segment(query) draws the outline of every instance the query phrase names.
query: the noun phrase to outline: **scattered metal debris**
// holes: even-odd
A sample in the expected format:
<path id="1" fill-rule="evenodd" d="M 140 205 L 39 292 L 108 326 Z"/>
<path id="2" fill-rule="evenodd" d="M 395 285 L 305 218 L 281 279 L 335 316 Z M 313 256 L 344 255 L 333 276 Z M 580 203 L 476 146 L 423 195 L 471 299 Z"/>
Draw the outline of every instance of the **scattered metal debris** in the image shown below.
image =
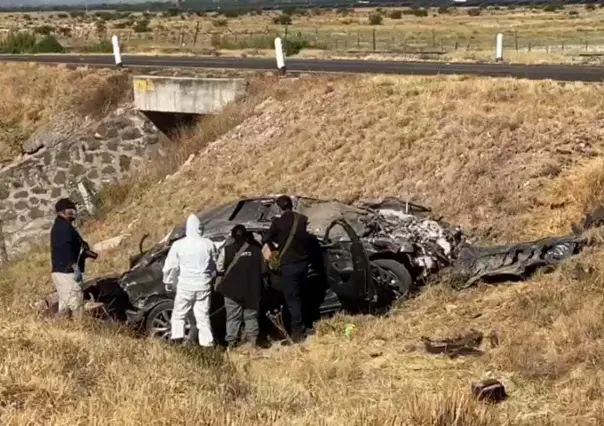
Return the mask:
<path id="1" fill-rule="evenodd" d="M 471 286 L 480 280 L 488 283 L 506 281 L 517 281 L 526 279 L 539 269 L 550 268 L 567 258 L 580 252 L 586 244 L 585 238 L 575 236 L 566 236 L 564 237 L 554 237 L 507 246 L 480 247 L 464 246 L 459 252 L 453 268 L 454 286 L 458 289 L 463 289 Z"/>
<path id="2" fill-rule="evenodd" d="M 495 403 L 500 402 L 506 399 L 507 397 L 506 391 L 504 385 L 500 381 L 493 379 L 488 379 L 481 381 L 472 383 L 471 388 L 472 394 L 480 401 L 491 402 Z"/>
<path id="3" fill-rule="evenodd" d="M 484 334 L 472 328 L 470 332 L 464 335 L 453 338 L 448 338 L 437 340 L 433 340 L 426 337 L 421 338 L 428 353 L 435 354 L 444 354 L 452 358 L 465 355 L 480 355 L 484 352 L 478 349 L 483 341 Z"/>

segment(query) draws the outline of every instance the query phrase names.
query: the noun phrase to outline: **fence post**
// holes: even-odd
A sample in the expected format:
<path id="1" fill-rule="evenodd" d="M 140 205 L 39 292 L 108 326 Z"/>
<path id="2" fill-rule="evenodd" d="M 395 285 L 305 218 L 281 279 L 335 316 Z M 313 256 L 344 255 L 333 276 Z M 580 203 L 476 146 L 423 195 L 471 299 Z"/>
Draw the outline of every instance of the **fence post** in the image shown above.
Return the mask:
<path id="1" fill-rule="evenodd" d="M 360 49 L 360 30 L 357 30 L 357 49 Z"/>
<path id="2" fill-rule="evenodd" d="M 195 32 L 194 37 L 193 45 L 197 45 L 198 37 L 200 29 L 200 22 L 198 21 L 197 23 Z"/>
<path id="3" fill-rule="evenodd" d="M 516 29 L 514 33 L 515 43 L 515 49 L 517 53 L 519 49 L 518 38 L 517 30 Z"/>
<path id="4" fill-rule="evenodd" d="M 436 48 L 436 36 L 435 31 L 436 30 L 432 29 L 432 44 L 433 48 Z"/>
<path id="5" fill-rule="evenodd" d="M 375 53 L 376 49 L 376 29 L 374 28 L 372 32 L 372 40 L 373 50 Z"/>
<path id="6" fill-rule="evenodd" d="M 4 220 L 0 219 L 0 268 L 8 263 L 8 255 L 7 251 L 5 238 L 3 228 L 3 221 Z"/>

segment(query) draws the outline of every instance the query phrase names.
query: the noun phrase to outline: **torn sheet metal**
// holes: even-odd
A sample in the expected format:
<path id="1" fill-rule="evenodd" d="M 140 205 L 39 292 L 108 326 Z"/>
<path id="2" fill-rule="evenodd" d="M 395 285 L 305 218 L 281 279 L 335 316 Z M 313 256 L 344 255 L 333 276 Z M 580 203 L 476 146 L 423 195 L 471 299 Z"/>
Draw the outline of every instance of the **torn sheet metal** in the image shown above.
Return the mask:
<path id="1" fill-rule="evenodd" d="M 559 263 L 565 259 L 580 252 L 586 244 L 586 240 L 578 236 L 565 236 L 561 237 L 552 237 L 513 245 L 488 247 L 477 247 L 465 246 L 460 250 L 453 268 L 454 281 L 461 284 L 454 285 L 457 288 L 467 288 L 479 281 L 491 282 L 524 280 L 539 269 L 551 267 Z"/>

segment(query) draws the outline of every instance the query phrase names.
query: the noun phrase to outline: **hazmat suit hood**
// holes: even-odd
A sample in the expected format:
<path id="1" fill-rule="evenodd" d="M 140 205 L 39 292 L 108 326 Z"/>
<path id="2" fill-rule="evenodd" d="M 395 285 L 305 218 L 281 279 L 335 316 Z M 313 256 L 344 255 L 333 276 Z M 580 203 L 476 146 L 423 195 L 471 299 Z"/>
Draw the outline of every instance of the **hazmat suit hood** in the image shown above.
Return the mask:
<path id="1" fill-rule="evenodd" d="M 202 236 L 203 232 L 203 228 L 200 221 L 196 215 L 192 214 L 187 218 L 186 225 L 186 237 L 193 238 L 198 238 Z"/>

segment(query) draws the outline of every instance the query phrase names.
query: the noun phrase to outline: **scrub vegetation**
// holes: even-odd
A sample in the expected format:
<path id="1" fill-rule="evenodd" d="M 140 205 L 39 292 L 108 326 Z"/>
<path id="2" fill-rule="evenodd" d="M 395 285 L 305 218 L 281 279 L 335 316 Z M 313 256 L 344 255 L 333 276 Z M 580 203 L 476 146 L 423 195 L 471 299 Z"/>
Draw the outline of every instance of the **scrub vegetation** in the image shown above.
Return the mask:
<path id="1" fill-rule="evenodd" d="M 0 277 L 0 357 L 0 422 L 7 425 L 37 424 L 322 425 L 579 425 L 603 423 L 604 341 L 604 283 L 603 256 L 598 248 L 588 250 L 547 276 L 540 274 L 526 283 L 480 287 L 456 292 L 444 280 L 435 283 L 382 318 L 340 315 L 317 324 L 317 334 L 300 346 L 277 347 L 264 351 L 209 355 L 134 338 L 124 329 L 86 323 L 79 326 L 37 318 L 29 304 L 50 290 L 47 248 L 42 246 L 14 262 Z M 604 168 L 601 120 L 604 86 L 461 77 L 362 77 L 339 78 L 257 79 L 252 96 L 183 137 L 167 158 L 151 164 L 138 177 L 149 184 L 125 183 L 125 190 L 103 218 L 87 223 L 84 232 L 91 244 L 125 231 L 132 234 L 127 242 L 90 265 L 90 275 L 122 270 L 144 232 L 159 238 L 190 213 L 236 197 L 281 192 L 349 200 L 361 197 L 392 195 L 421 202 L 484 241 L 513 241 L 569 232 L 571 224 L 603 199 Z M 450 337 L 471 328 L 500 334 L 500 345 L 493 348 L 484 342 L 482 356 L 452 359 L 423 352 L 421 337 Z M 470 382 L 490 377 L 502 380 L 510 398 L 499 405 L 482 405 L 469 397 Z M 346 323 L 355 323 L 357 331 L 348 340 L 344 333 Z M 197 149 L 202 150 L 185 166 L 178 168 Z"/>
<path id="2" fill-rule="evenodd" d="M 119 35 L 126 53 L 246 56 L 273 56 L 274 37 L 278 35 L 301 47 L 287 54 L 321 58 L 354 57 L 373 59 L 419 59 L 428 60 L 485 61 L 494 60 L 495 35 L 500 32 L 504 33 L 505 56 L 506 61 L 523 63 L 552 62 L 600 63 L 601 58 L 604 9 L 590 5 L 564 6 L 557 4 L 544 7 L 490 7 L 472 8 L 462 7 L 349 9 L 345 8 L 330 10 L 319 9 L 271 11 L 236 9 L 225 9 L 221 14 L 174 10 L 163 12 L 102 11 L 86 13 L 0 13 L 0 30 L 12 32 L 28 31 L 33 34 L 56 37 L 62 48 L 72 52 L 111 52 L 108 41 L 113 34 Z"/>

